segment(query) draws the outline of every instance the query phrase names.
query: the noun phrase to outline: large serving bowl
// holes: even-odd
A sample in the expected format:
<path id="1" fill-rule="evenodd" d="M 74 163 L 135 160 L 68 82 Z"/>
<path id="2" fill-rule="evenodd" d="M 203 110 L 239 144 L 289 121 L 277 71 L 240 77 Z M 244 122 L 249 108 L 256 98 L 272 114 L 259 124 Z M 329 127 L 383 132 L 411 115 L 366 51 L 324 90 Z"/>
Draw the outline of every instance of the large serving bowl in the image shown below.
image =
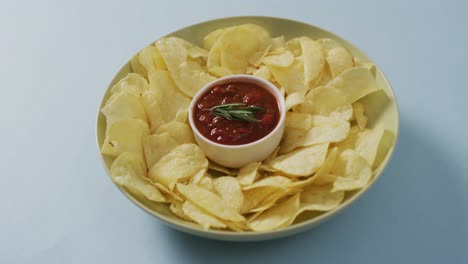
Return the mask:
<path id="1" fill-rule="evenodd" d="M 327 212 L 309 212 L 301 214 L 291 226 L 276 231 L 264 232 L 236 232 L 217 230 L 204 230 L 199 225 L 182 220 L 171 212 L 166 204 L 155 203 L 136 197 L 120 186 L 116 185 L 124 195 L 141 208 L 161 221 L 176 229 L 192 234 L 213 239 L 236 241 L 249 241 L 264 240 L 282 237 L 305 231 L 336 215 L 354 202 L 375 183 L 382 174 L 392 155 L 397 140 L 399 128 L 399 116 L 397 104 L 391 86 L 377 65 L 375 73 L 377 85 L 383 89 L 360 100 L 366 106 L 366 114 L 369 119 L 368 126 L 372 128 L 379 126 L 386 130 L 381 145 L 376 161 L 377 166 L 373 173 L 373 177 L 368 185 L 359 190 L 347 192 L 344 201 L 334 210 Z M 374 62 L 348 41 L 330 32 L 315 26 L 287 19 L 270 17 L 232 17 L 208 21 L 186 27 L 167 35 L 177 36 L 196 44 L 201 45 L 202 37 L 216 29 L 246 23 L 255 23 L 267 29 L 273 37 L 283 35 L 286 39 L 302 36 L 308 36 L 312 38 L 330 38 L 336 40 L 349 50 L 361 62 Z M 112 86 L 131 71 L 130 63 L 126 63 L 120 70 L 109 85 L 100 105 L 97 121 L 97 139 L 98 149 L 102 145 L 105 138 L 106 124 L 105 117 L 100 111 L 109 96 L 109 92 Z M 108 174 L 113 159 L 105 156 L 101 156 L 104 166 Z"/>

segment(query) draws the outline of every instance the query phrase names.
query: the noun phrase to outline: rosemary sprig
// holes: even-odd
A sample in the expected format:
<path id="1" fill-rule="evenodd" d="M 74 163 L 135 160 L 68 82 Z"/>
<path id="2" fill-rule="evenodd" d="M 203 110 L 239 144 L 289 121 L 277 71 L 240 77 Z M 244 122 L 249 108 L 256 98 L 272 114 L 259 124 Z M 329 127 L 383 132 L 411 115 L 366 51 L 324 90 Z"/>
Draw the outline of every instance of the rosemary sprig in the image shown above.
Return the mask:
<path id="1" fill-rule="evenodd" d="M 230 120 L 242 121 L 253 122 L 259 122 L 254 116 L 255 113 L 265 110 L 261 107 L 255 106 L 248 106 L 243 103 L 231 103 L 229 104 L 223 104 L 215 106 L 210 109 L 212 115 L 219 116 L 225 119 Z"/>

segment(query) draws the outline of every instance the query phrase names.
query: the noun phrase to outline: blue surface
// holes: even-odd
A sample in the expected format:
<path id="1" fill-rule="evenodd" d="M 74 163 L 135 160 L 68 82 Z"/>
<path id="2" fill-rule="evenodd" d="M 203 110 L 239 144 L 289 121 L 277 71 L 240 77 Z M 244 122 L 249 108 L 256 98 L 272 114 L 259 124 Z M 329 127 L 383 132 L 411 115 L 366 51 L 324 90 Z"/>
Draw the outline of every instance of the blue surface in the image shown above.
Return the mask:
<path id="1" fill-rule="evenodd" d="M 221 4 L 216 1 L 197 1 L 189 5 L 174 0 L 168 1 L 125 2 L 101 1 L 13 1 L 1 4 L 0 13 L 0 122 L 0 178 L 0 263 L 304 263 L 468 263 L 468 245 L 467 210 L 468 206 L 467 111 L 468 6 L 466 1 L 437 2 L 433 1 L 349 1 L 341 4 L 335 1 L 244 1 L 232 1 Z M 356 203 L 336 218 L 311 231 L 290 238 L 258 243 L 226 243 L 193 237 L 168 228 L 134 206 L 111 184 L 100 165 L 94 141 L 95 113 L 106 86 L 120 66 L 137 50 L 157 37 L 187 25 L 212 18 L 237 15 L 265 15 L 286 17 L 322 26 L 350 40 L 377 62 L 391 82 L 399 100 L 401 115 L 401 132 L 397 150 L 388 168 L 377 184 Z"/>

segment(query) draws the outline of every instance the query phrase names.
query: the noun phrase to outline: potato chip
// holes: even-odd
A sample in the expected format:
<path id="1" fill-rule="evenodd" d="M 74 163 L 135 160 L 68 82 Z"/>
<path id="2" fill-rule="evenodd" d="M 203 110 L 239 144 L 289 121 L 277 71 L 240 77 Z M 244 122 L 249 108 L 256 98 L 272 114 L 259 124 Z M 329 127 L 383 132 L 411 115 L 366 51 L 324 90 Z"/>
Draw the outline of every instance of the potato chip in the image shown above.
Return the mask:
<path id="1" fill-rule="evenodd" d="M 301 193 L 300 202 L 300 208 L 298 214 L 304 211 L 329 211 L 334 209 L 340 205 L 344 198 L 344 191 L 331 192 L 331 186 L 320 186 L 310 185 Z"/>
<path id="2" fill-rule="evenodd" d="M 331 112 L 329 116 L 335 118 L 342 119 L 348 121 L 352 119 L 353 115 L 353 106 L 350 104 L 346 104 L 340 107 L 339 107 L 332 112 Z"/>
<path id="3" fill-rule="evenodd" d="M 287 177 L 283 176 L 277 176 L 270 176 L 263 179 L 250 185 L 246 186 L 243 187 L 243 190 L 248 190 L 256 188 L 265 187 L 285 188 L 291 183 L 291 179 Z"/>
<path id="4" fill-rule="evenodd" d="M 203 61 L 199 59 L 190 58 L 189 51 L 194 45 L 182 39 L 175 37 L 167 37 L 158 40 L 155 44 L 159 50 L 176 85 L 185 95 L 192 97 L 206 84 L 216 79 L 207 73 Z"/>
<path id="5" fill-rule="evenodd" d="M 337 178 L 332 175 L 329 174 L 331 170 L 332 170 L 334 166 L 339 153 L 338 147 L 334 147 L 328 154 L 324 162 L 315 175 L 314 175 L 313 179 L 313 183 L 317 185 L 322 185 L 327 184 L 332 182 Z"/>
<path id="6" fill-rule="evenodd" d="M 272 186 L 265 186 L 267 187 L 262 187 L 246 190 L 243 192 L 244 196 L 244 203 L 240 211 L 243 215 L 245 213 L 252 212 L 252 210 L 263 211 L 258 209 L 266 206 L 265 205 L 271 207 L 276 200 L 273 196 L 277 195 L 280 191 L 288 191 L 284 187 Z M 268 203 L 273 200 L 273 204 Z"/>
<path id="7" fill-rule="evenodd" d="M 327 63 L 328 63 L 332 78 L 336 77 L 337 76 L 346 70 L 347 70 L 354 66 L 354 59 L 352 54 L 347 50 L 345 48 L 339 47 L 340 48 L 335 48 L 328 51 L 327 50 L 326 59 Z"/>
<path id="8" fill-rule="evenodd" d="M 202 178 L 198 184 L 201 187 L 211 192 L 215 193 L 216 191 L 214 187 L 213 178 L 208 172 L 207 174 L 206 172 L 205 177 Z"/>
<path id="9" fill-rule="evenodd" d="M 317 83 L 325 64 L 325 55 L 320 44 L 311 39 L 307 37 L 300 37 L 300 43 L 301 47 L 304 66 L 304 76 L 305 74 L 304 80 L 306 87 L 309 87 L 315 83 Z"/>
<path id="10" fill-rule="evenodd" d="M 304 103 L 300 104 L 297 108 L 298 111 L 306 113 L 310 113 L 320 115 L 328 115 L 335 110 L 340 107 L 348 103 L 347 100 L 347 96 L 346 92 L 340 90 L 334 87 L 328 85 L 318 87 L 311 90 L 306 94 Z"/>
<path id="11" fill-rule="evenodd" d="M 236 175 L 237 173 L 237 169 L 233 169 L 222 166 L 211 161 L 209 163 L 209 168 L 210 170 L 214 170 L 216 172 L 221 173 L 225 175 Z"/>
<path id="12" fill-rule="evenodd" d="M 149 85 L 146 79 L 142 76 L 138 74 L 134 73 L 129 73 L 116 84 L 111 88 L 111 95 L 116 94 L 121 92 L 124 91 L 128 93 L 132 94 L 137 97 L 141 96 L 142 93 L 150 89 Z"/>
<path id="13" fill-rule="evenodd" d="M 203 46 L 206 50 L 210 50 L 218 39 L 223 35 L 228 28 L 222 28 L 215 30 L 210 33 L 203 38 Z"/>
<path id="14" fill-rule="evenodd" d="M 100 111 L 105 115 L 106 119 L 106 124 L 107 128 L 111 127 L 113 123 L 120 121 L 124 119 L 133 118 L 140 119 L 146 122 L 147 120 L 146 114 L 143 106 L 139 98 L 133 94 L 122 91 L 115 94 L 107 101 L 105 105 Z"/>
<path id="15" fill-rule="evenodd" d="M 219 196 L 198 186 L 193 184 L 185 185 L 178 183 L 177 188 L 181 194 L 185 196 L 189 201 L 198 206 L 209 213 L 221 219 L 228 220 L 235 222 L 242 222 L 246 219 L 241 215 L 234 209 L 230 207 L 226 207 L 224 202 Z"/>
<path id="16" fill-rule="evenodd" d="M 286 117 L 285 123 L 285 127 L 302 130 L 302 131 L 306 131 L 310 129 L 312 125 L 312 116 L 311 114 L 295 112 L 287 112 Z"/>
<path id="17" fill-rule="evenodd" d="M 223 77 L 225 76 L 232 75 L 232 72 L 228 69 L 223 67 L 217 66 L 209 69 L 210 74 L 211 74 L 217 77 Z"/>
<path id="18" fill-rule="evenodd" d="M 208 51 L 197 46 L 193 45 L 188 50 L 188 56 L 191 58 L 195 59 L 200 58 L 206 61 L 208 56 Z"/>
<path id="19" fill-rule="evenodd" d="M 290 51 L 297 57 L 301 56 L 302 54 L 302 50 L 300 40 L 300 38 L 295 38 L 286 42 L 286 49 Z"/>
<path id="20" fill-rule="evenodd" d="M 238 74 L 244 73 L 248 65 L 258 65 L 263 57 L 271 46 L 271 39 L 268 32 L 263 28 L 253 24 L 245 24 L 240 26 L 234 27 L 226 31 L 216 42 L 220 43 L 219 49 L 220 63 L 222 67 L 227 68 L 231 73 Z M 215 49 L 216 43 L 211 47 Z M 213 55 L 210 51 L 209 56 Z"/>
<path id="21" fill-rule="evenodd" d="M 231 207 L 236 209 L 239 213 L 242 207 L 244 198 L 242 190 L 238 180 L 234 177 L 228 176 L 219 177 L 214 179 L 213 182 L 214 188 L 224 202 L 227 207 Z"/>
<path id="22" fill-rule="evenodd" d="M 249 185 L 253 183 L 257 177 L 258 175 L 258 170 L 261 163 L 262 162 L 252 162 L 240 168 L 237 178 L 240 184 L 243 185 Z"/>
<path id="23" fill-rule="evenodd" d="M 278 54 L 283 52 L 286 50 L 284 36 L 279 36 L 281 37 L 272 38 L 271 42 L 272 44 L 272 45 L 268 54 Z"/>
<path id="24" fill-rule="evenodd" d="M 252 74 L 257 77 L 262 78 L 269 81 L 272 80 L 272 75 L 270 71 L 267 66 L 263 65 L 262 65 Z"/>
<path id="25" fill-rule="evenodd" d="M 295 58 L 293 53 L 289 51 L 285 51 L 285 52 L 279 54 L 269 55 L 263 58 L 263 62 L 267 65 L 273 66 L 276 67 L 287 67 L 291 65 L 294 61 Z"/>
<path id="26" fill-rule="evenodd" d="M 356 127 L 353 127 L 348 138 L 342 142 L 339 143 L 338 146 L 342 151 L 347 149 L 351 149 L 355 150 L 358 154 L 368 161 L 370 165 L 374 164 L 380 141 L 381 141 L 384 134 L 384 129 L 379 127 L 372 129 L 365 129 L 361 131 Z"/>
<path id="27" fill-rule="evenodd" d="M 332 173 L 337 176 L 336 180 L 333 183 L 333 187 L 332 192 L 341 191 L 348 191 L 352 190 L 359 189 L 367 185 L 372 175 L 372 171 L 370 166 L 366 159 L 362 158 L 356 151 L 348 149 L 342 152 L 341 152 L 336 161 L 334 168 L 332 169 Z"/>
<path id="28" fill-rule="evenodd" d="M 160 193 L 158 189 L 151 184 L 146 178 L 146 167 L 144 162 L 140 155 L 133 153 L 127 152 L 123 152 L 115 159 L 111 166 L 110 173 L 114 181 L 121 186 L 125 187 L 127 189 L 131 192 L 137 195 L 141 195 L 147 198 L 148 200 L 158 202 L 164 202 L 165 200 L 164 196 Z"/>
<path id="29" fill-rule="evenodd" d="M 194 221 L 201 225 L 204 229 L 209 229 L 210 227 L 217 228 L 225 228 L 226 226 L 225 224 L 215 217 L 205 212 L 200 208 L 192 203 L 188 201 L 185 201 L 182 206 L 182 210 L 184 214 Z"/>
<path id="30" fill-rule="evenodd" d="M 291 65 L 287 67 L 280 67 L 269 64 L 267 64 L 268 67 L 275 79 L 280 85 L 280 86 L 285 88 L 287 93 L 290 94 L 297 92 L 301 94 L 305 94 L 308 88 L 305 84 L 304 77 L 304 63 L 302 59 L 296 57 Z"/>
<path id="31" fill-rule="evenodd" d="M 149 172 L 149 177 L 154 181 L 162 184 L 172 190 L 177 182 L 187 179 L 195 175 L 201 170 L 208 168 L 208 162 L 202 150 L 196 144 L 183 144 L 174 149 L 152 166 Z"/>
<path id="32" fill-rule="evenodd" d="M 311 128 L 305 132 L 301 130 L 290 127 L 286 127 L 285 130 L 279 153 L 282 154 L 287 153 L 299 147 L 325 143 L 329 143 L 342 141 L 347 137 L 350 130 L 350 125 L 348 121 L 338 118 L 319 116 L 312 116 Z"/>
<path id="33" fill-rule="evenodd" d="M 188 123 L 188 109 L 181 109 L 177 111 L 175 119 L 176 122 L 187 123 Z"/>
<path id="34" fill-rule="evenodd" d="M 114 156 L 114 157 L 124 152 L 129 152 L 137 154 L 143 157 L 142 139 L 145 135 L 149 134 L 149 129 L 147 123 L 139 119 L 132 118 L 128 118 L 114 123 L 108 128 L 104 142 L 101 148 L 101 152 L 103 155 Z"/>
<path id="35" fill-rule="evenodd" d="M 181 145 L 182 144 L 195 143 L 195 139 L 194 139 L 192 131 L 189 125 L 176 121 L 172 121 L 172 122 L 165 124 L 161 126 L 156 129 L 155 133 L 160 134 L 167 132 L 177 143 Z"/>
<path id="36" fill-rule="evenodd" d="M 145 157 L 146 163 L 149 169 L 153 164 L 160 160 L 160 159 L 171 151 L 180 144 L 170 136 L 172 135 L 166 132 L 161 134 L 147 135 L 143 137 L 143 146 Z"/>
<path id="37" fill-rule="evenodd" d="M 300 196 L 301 195 L 297 194 L 286 200 L 274 207 L 266 211 L 248 223 L 248 227 L 255 231 L 268 231 L 277 229 L 281 227 L 285 223 L 295 216 L 300 206 Z"/>
<path id="38" fill-rule="evenodd" d="M 356 102 L 352 104 L 352 105 L 354 116 L 355 119 L 360 130 L 362 130 L 366 128 L 367 123 L 368 119 L 364 114 L 364 106 L 363 104 L 359 102 Z"/>
<path id="39" fill-rule="evenodd" d="M 287 154 L 278 157 L 273 161 L 271 165 L 272 167 L 289 175 L 298 176 L 309 176 L 313 174 L 322 164 L 325 159 L 327 152 L 328 148 L 328 144 L 320 144 L 318 145 L 310 146 L 295 150 Z"/>
<path id="40" fill-rule="evenodd" d="M 167 67 L 165 62 L 158 48 L 154 46 L 151 45 L 146 47 L 140 51 L 139 56 L 139 60 L 141 64 L 146 70 L 148 78 L 151 78 L 151 74 L 159 70 L 167 70 Z"/>
<path id="41" fill-rule="evenodd" d="M 182 201 L 184 200 L 179 194 L 174 191 L 169 190 L 167 187 L 159 183 L 150 182 L 159 190 L 159 191 L 166 195 L 166 196 L 171 202 L 178 201 Z"/>
<path id="42" fill-rule="evenodd" d="M 203 169 L 202 169 L 193 175 L 190 180 L 190 183 L 195 184 L 197 184 L 201 182 L 201 181 L 204 177 L 207 171 L 207 169 L 205 168 Z"/>
<path id="43" fill-rule="evenodd" d="M 188 109 L 191 100 L 179 91 L 175 85 L 175 84 L 167 71 L 155 71 L 150 78 L 150 90 L 143 93 L 143 103 L 150 120 L 151 128 L 154 131 L 161 125 L 172 121 L 176 118 L 177 114 L 180 109 Z"/>
<path id="44" fill-rule="evenodd" d="M 342 48 L 342 45 L 337 42 L 337 41 L 327 38 L 321 38 L 316 40 L 321 46 L 323 50 L 327 52 L 330 50 L 337 48 Z"/>
<path id="45" fill-rule="evenodd" d="M 182 208 L 183 202 L 179 201 L 171 201 L 170 207 L 169 208 L 173 214 L 174 214 L 184 220 L 189 221 L 194 221 L 190 218 L 183 212 Z"/>
<path id="46" fill-rule="evenodd" d="M 285 98 L 286 111 L 288 111 L 294 107 L 303 103 L 304 103 L 305 99 L 305 97 L 303 93 L 299 92 L 295 92 L 290 94 Z"/>
<path id="47" fill-rule="evenodd" d="M 140 59 L 138 54 L 137 54 L 133 56 L 130 61 L 131 68 L 133 73 L 135 73 L 145 77 L 149 75 L 148 74 L 145 67 L 141 64 Z"/>
<path id="48" fill-rule="evenodd" d="M 278 154 L 280 147 L 277 147 L 272 153 L 272 154 L 263 161 L 260 166 L 259 169 L 260 170 L 272 172 L 276 172 L 277 170 L 271 167 L 271 164 L 274 159 L 278 156 Z"/>

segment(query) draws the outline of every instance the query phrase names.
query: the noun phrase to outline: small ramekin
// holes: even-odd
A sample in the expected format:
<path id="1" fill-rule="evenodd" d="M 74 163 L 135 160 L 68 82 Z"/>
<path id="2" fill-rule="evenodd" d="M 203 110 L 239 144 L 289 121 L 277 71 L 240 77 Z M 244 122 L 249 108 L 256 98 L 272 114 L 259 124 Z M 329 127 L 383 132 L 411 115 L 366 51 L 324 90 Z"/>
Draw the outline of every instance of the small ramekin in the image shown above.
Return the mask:
<path id="1" fill-rule="evenodd" d="M 261 78 L 249 75 L 229 75 L 207 84 L 194 95 L 189 108 L 189 121 L 196 141 L 208 158 L 220 165 L 232 168 L 239 168 L 251 162 L 261 161 L 267 158 L 278 146 L 283 135 L 284 129 L 286 111 L 285 100 L 279 89 L 271 83 Z M 194 115 L 193 113 L 197 102 L 206 91 L 217 85 L 233 82 L 243 82 L 252 83 L 263 87 L 272 93 L 275 97 L 278 103 L 279 111 L 280 115 L 278 123 L 274 129 L 269 134 L 258 140 L 247 144 L 237 145 L 226 145 L 217 143 L 210 140 L 201 134 L 196 127 L 193 119 Z"/>

